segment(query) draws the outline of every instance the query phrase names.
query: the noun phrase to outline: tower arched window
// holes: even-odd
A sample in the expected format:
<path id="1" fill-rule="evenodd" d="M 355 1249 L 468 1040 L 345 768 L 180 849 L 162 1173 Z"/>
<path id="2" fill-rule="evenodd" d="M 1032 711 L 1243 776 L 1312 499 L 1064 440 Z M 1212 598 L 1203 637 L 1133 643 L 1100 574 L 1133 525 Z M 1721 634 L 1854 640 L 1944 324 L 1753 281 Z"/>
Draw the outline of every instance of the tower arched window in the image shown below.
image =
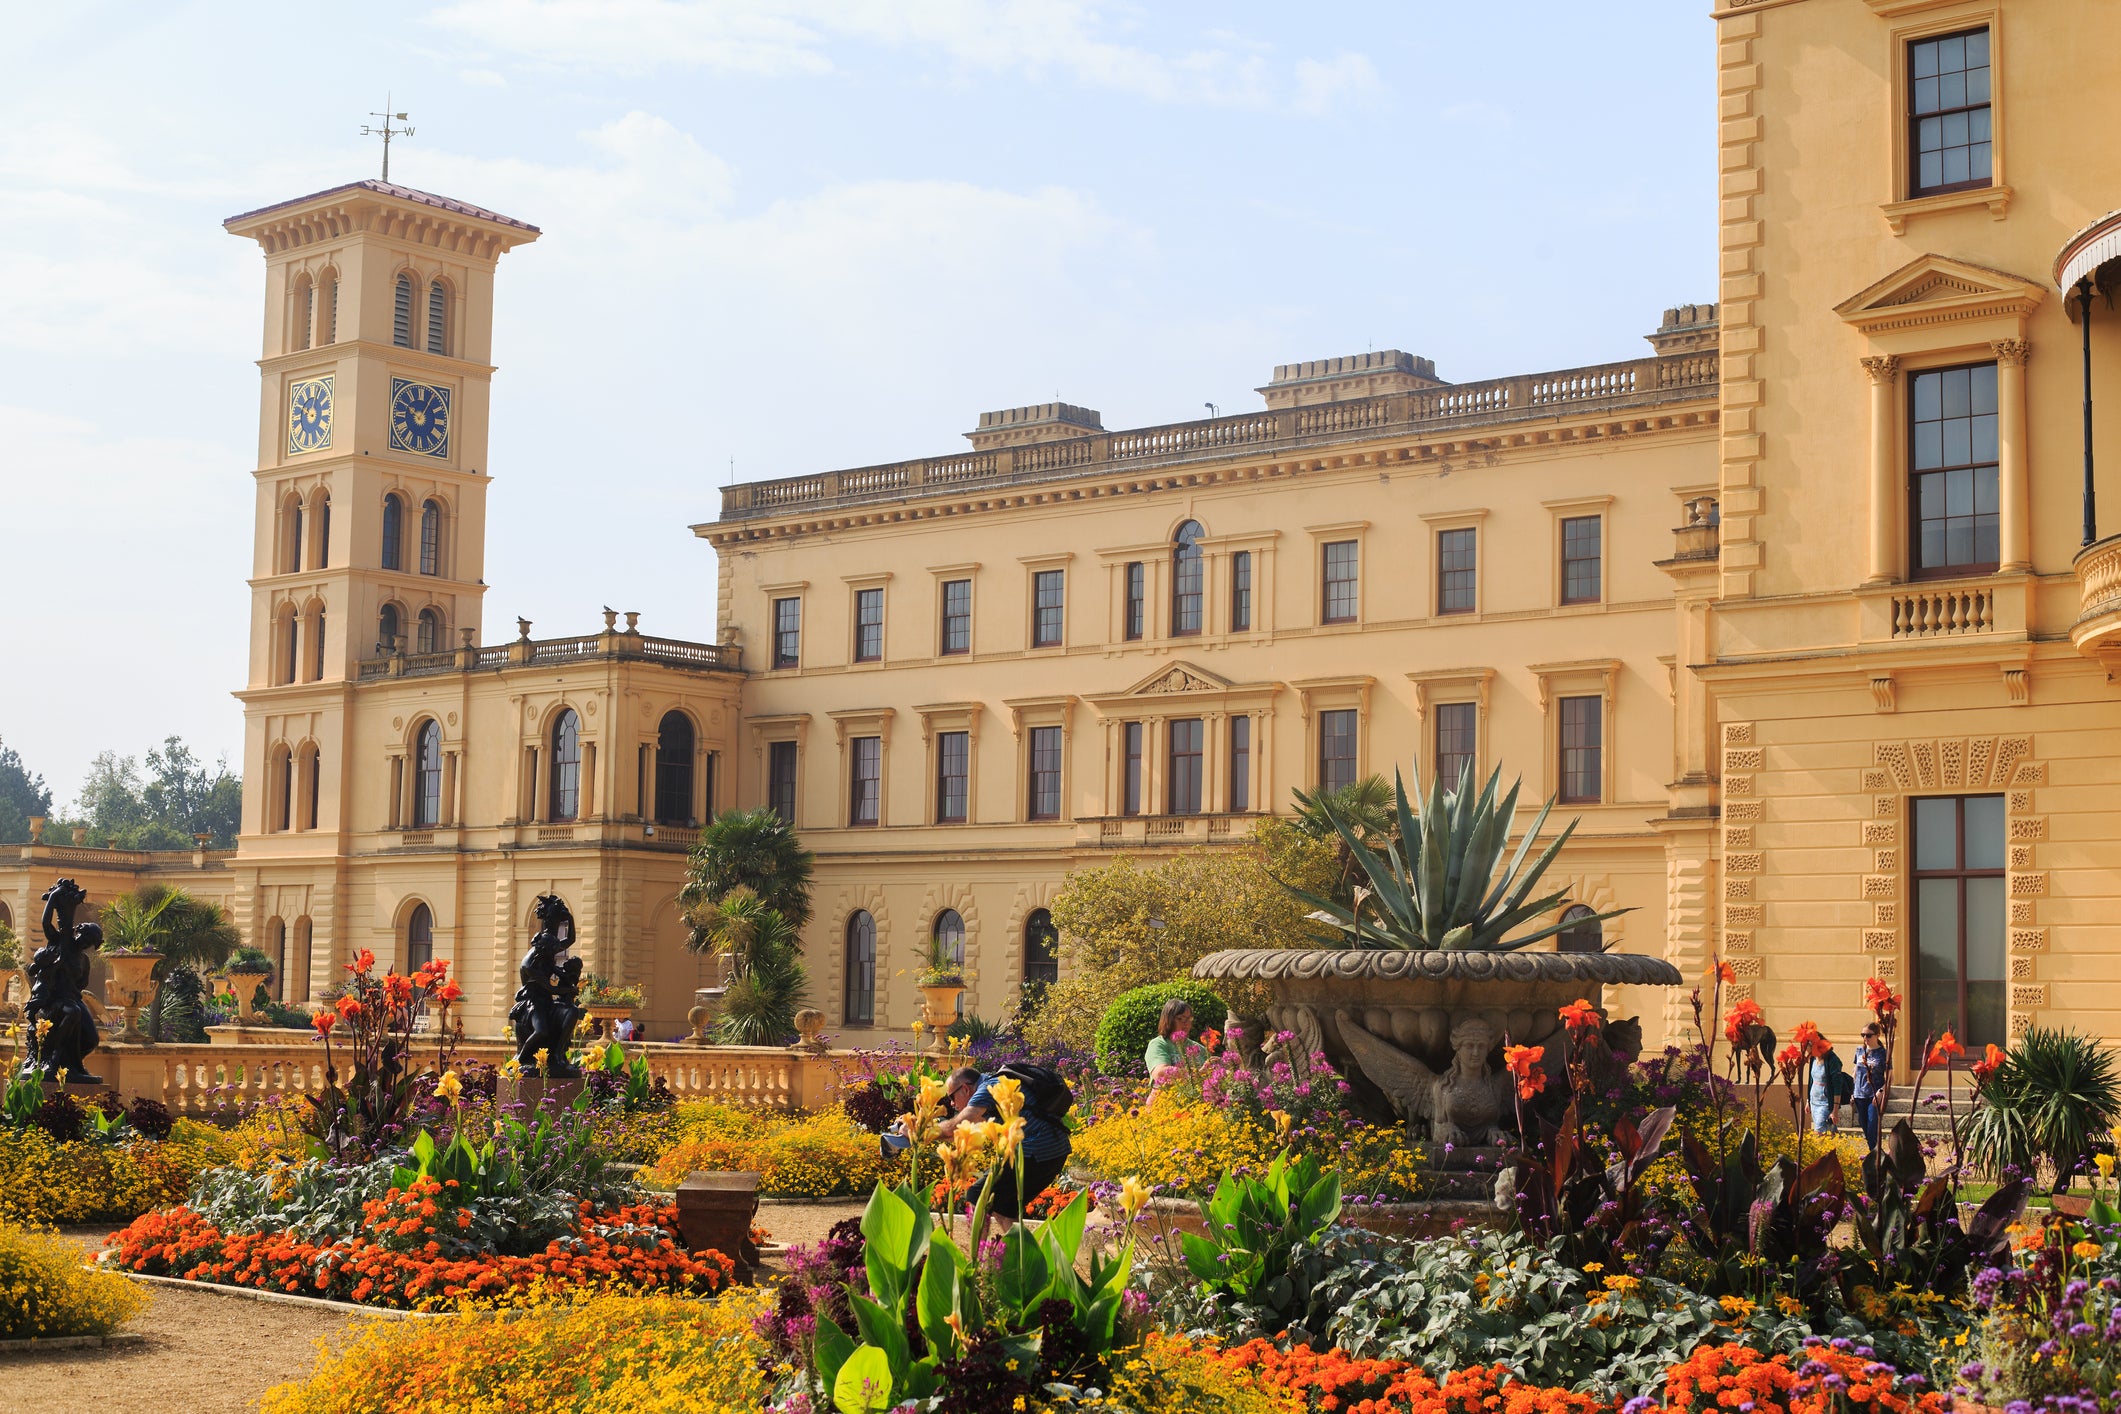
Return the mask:
<path id="1" fill-rule="evenodd" d="M 438 721 L 429 717 L 418 729 L 415 744 L 415 770 L 413 800 L 413 828 L 433 828 L 439 823 L 441 807 L 443 767 L 441 730 Z"/>
<path id="2" fill-rule="evenodd" d="M 379 655 L 387 655 L 394 651 L 403 629 L 400 612 L 395 604 L 386 603 L 381 607 L 378 617 L 378 637 L 377 650 Z"/>
<path id="3" fill-rule="evenodd" d="M 654 817 L 659 824 L 688 825 L 695 819 L 693 805 L 695 734 L 691 720 L 684 712 L 673 710 L 664 715 L 659 723 L 655 759 L 655 784 Z"/>
<path id="4" fill-rule="evenodd" d="M 286 970 L 286 955 L 287 931 L 285 921 L 277 916 L 268 920 L 264 929 L 264 949 L 272 963 L 271 994 L 277 999 L 285 999 L 282 984 Z"/>
<path id="5" fill-rule="evenodd" d="M 293 293 L 289 347 L 295 351 L 307 350 L 311 345 L 311 333 L 315 310 L 315 291 L 309 276 L 305 275 L 298 276 Z"/>
<path id="6" fill-rule="evenodd" d="M 441 651 L 443 640 L 443 627 L 440 613 L 432 608 L 426 608 L 419 613 L 416 640 L 416 652 L 430 654 Z"/>
<path id="7" fill-rule="evenodd" d="M 1560 920 L 1564 926 L 1557 936 L 1557 950 L 1563 952 L 1597 953 L 1603 950 L 1602 926 L 1594 910 L 1578 903 L 1565 910 Z"/>
<path id="8" fill-rule="evenodd" d="M 292 757 L 289 748 L 283 743 L 275 746 L 269 759 L 268 774 L 269 789 L 267 830 L 273 832 L 283 832 L 290 828 L 293 817 L 292 787 L 293 783 Z"/>
<path id="9" fill-rule="evenodd" d="M 1199 543 L 1205 533 L 1197 521 L 1189 520 L 1181 525 L 1176 533 L 1172 561 L 1173 576 L 1172 583 L 1171 632 L 1174 636 L 1198 635 L 1203 629 L 1203 558 Z"/>
<path id="10" fill-rule="evenodd" d="M 572 821 L 579 815 L 581 751 L 579 718 L 573 709 L 565 709 L 559 715 L 552 728 L 549 804 L 549 818 L 554 821 Z"/>
<path id="11" fill-rule="evenodd" d="M 322 335 L 319 342 L 323 344 L 335 344 L 337 340 L 337 313 L 340 281 L 336 270 L 328 270 L 319 278 L 320 300 L 322 319 Z"/>
<path id="12" fill-rule="evenodd" d="M 424 901 L 415 905 L 407 917 L 405 941 L 405 971 L 410 974 L 433 961 L 434 926 L 432 910 Z"/>
<path id="13" fill-rule="evenodd" d="M 443 510 L 440 503 L 432 498 L 423 503 L 420 520 L 419 561 L 419 573 L 430 576 L 440 575 Z"/>
<path id="14" fill-rule="evenodd" d="M 320 816 L 321 770 L 321 751 L 315 746 L 310 744 L 305 750 L 305 778 L 302 793 L 303 800 L 302 807 L 303 822 L 300 828 L 314 830 L 318 828 Z"/>
<path id="15" fill-rule="evenodd" d="M 849 918 L 846 926 L 844 956 L 843 1025 L 869 1025 L 874 1023 L 876 943 L 874 918 L 865 910 L 856 910 Z"/>
<path id="16" fill-rule="evenodd" d="M 448 291 L 440 279 L 429 283 L 427 302 L 426 335 L 426 352 L 439 355 L 448 353 Z"/>
<path id="17" fill-rule="evenodd" d="M 394 292 L 393 319 L 393 342 L 396 347 L 413 348 L 412 325 L 414 298 L 414 287 L 410 273 L 401 273 L 396 278 Z"/>
<path id="18" fill-rule="evenodd" d="M 307 657 L 308 681 L 318 681 L 324 678 L 327 666 L 326 651 L 326 611 L 321 603 L 315 603 L 306 616 L 304 630 L 310 647 Z"/>
<path id="19" fill-rule="evenodd" d="M 403 566 L 405 503 L 399 495 L 394 492 L 386 495 L 383 503 L 380 554 L 381 568 L 388 570 L 401 570 Z"/>
<path id="20" fill-rule="evenodd" d="M 1059 935 L 1048 910 L 1041 908 L 1032 911 L 1024 923 L 1024 947 L 1023 978 L 1026 985 L 1049 985 L 1059 980 Z"/>
<path id="21" fill-rule="evenodd" d="M 282 573 L 300 572 L 306 524 L 303 504 L 299 495 L 291 493 L 282 504 L 281 523 L 281 543 L 278 556 L 278 570 Z"/>
<path id="22" fill-rule="evenodd" d="M 329 552 L 331 525 L 331 502 L 328 490 L 320 488 L 312 499 L 311 505 L 312 533 L 314 537 L 314 544 L 310 559 L 316 569 L 329 568 Z"/>
<path id="23" fill-rule="evenodd" d="M 279 685 L 296 682 L 300 657 L 299 632 L 296 610 L 292 604 L 283 606 L 277 615 L 274 639 L 273 681 Z"/>

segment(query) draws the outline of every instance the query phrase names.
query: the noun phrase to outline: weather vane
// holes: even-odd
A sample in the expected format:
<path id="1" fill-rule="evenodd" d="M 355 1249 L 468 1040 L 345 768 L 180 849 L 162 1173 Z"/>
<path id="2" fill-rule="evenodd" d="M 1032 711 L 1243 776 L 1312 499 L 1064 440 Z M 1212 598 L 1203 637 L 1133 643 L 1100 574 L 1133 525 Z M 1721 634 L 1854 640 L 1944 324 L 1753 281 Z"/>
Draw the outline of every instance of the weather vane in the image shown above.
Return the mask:
<path id="1" fill-rule="evenodd" d="M 363 136 L 380 136 L 383 140 L 382 181 L 389 182 L 389 145 L 393 136 L 411 137 L 415 131 L 405 120 L 409 117 L 409 113 L 389 111 L 390 95 L 386 94 L 386 111 L 371 112 L 370 116 L 385 120 L 380 127 L 364 125 L 361 131 Z M 393 127 L 393 121 L 406 125 Z"/>

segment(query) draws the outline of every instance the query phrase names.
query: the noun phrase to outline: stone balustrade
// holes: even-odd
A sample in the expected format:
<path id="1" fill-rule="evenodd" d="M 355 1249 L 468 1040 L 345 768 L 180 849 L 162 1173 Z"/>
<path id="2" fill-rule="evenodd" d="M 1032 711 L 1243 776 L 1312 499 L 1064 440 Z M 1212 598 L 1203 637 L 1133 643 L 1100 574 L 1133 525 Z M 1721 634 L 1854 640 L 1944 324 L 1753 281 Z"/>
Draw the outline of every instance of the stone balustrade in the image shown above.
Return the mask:
<path id="1" fill-rule="evenodd" d="M 324 1047 L 303 1033 L 252 1028 L 230 1043 L 140 1045 L 107 1041 L 91 1061 L 104 1080 L 126 1097 L 143 1096 L 162 1102 L 173 1114 L 198 1118 L 234 1117 L 268 1100 L 296 1098 L 323 1089 Z M 710 1100 L 743 1107 L 783 1111 L 814 1110 L 836 1101 L 840 1063 L 848 1052 L 816 1054 L 769 1047 L 711 1047 L 639 1042 L 624 1045 L 629 1056 L 646 1055 L 650 1070 L 681 1100 Z M 471 1040 L 456 1046 L 452 1061 L 477 1060 L 498 1066 L 514 1054 L 512 1044 L 498 1040 Z M 414 1063 L 432 1066 L 434 1039 L 415 1037 Z M 338 1064 L 347 1062 L 343 1046 L 333 1047 Z"/>
<path id="2" fill-rule="evenodd" d="M 521 639 L 505 644 L 480 646 L 467 644 L 455 649 L 422 653 L 395 652 L 360 662 L 358 669 L 359 680 L 427 676 L 454 672 L 499 671 L 518 666 L 540 667 L 602 659 L 629 659 L 692 672 L 740 672 L 742 651 L 737 646 L 696 642 L 643 635 L 629 630 L 547 639 Z"/>
<path id="3" fill-rule="evenodd" d="M 2071 639 L 2081 654 L 2108 665 L 2109 674 L 2121 669 L 2121 535 L 2112 535 L 2084 548 L 2076 557 L 2074 567 L 2080 587 L 2080 614 L 2071 627 Z"/>

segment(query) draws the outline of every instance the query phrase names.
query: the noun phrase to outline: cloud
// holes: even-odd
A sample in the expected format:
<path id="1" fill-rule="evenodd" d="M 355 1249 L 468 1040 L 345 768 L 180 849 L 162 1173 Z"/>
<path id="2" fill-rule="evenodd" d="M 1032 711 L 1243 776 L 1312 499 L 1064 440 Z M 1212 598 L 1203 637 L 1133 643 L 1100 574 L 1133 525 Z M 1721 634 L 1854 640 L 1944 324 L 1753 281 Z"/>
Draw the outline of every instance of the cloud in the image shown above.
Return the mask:
<path id="1" fill-rule="evenodd" d="M 486 88 L 502 88 L 507 86 L 506 76 L 490 68 L 466 68 L 459 73 L 460 80 L 468 86 Z"/>
<path id="2" fill-rule="evenodd" d="M 1097 0 L 455 0 L 432 13 L 432 22 L 473 42 L 540 64 L 631 73 L 672 66 L 769 77 L 831 74 L 840 67 L 833 51 L 847 44 L 932 52 L 967 68 L 996 73 L 1060 74 L 1086 86 L 1133 94 L 1153 101 L 1319 113 L 1346 97 L 1365 98 L 1380 87 L 1375 70 L 1364 56 L 1344 53 L 1329 60 L 1301 59 L 1284 73 L 1265 45 L 1221 30 L 1209 33 L 1206 45 L 1169 53 L 1115 37 L 1133 26 Z"/>

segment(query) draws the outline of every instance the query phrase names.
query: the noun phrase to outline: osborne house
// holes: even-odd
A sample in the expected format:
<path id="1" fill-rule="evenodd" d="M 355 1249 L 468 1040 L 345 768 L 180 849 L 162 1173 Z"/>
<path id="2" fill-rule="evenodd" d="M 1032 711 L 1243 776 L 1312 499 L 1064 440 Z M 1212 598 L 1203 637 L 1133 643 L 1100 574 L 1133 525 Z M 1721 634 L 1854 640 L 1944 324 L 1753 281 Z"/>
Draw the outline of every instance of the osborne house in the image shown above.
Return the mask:
<path id="1" fill-rule="evenodd" d="M 1611 334 L 1611 363 L 1454 382 L 1449 328 L 1406 331 L 1419 346 L 1264 367 L 1256 407 L 1199 421 L 1110 429 L 1092 407 L 1059 401 L 978 413 L 961 446 L 857 469 L 804 467 L 800 441 L 782 449 L 789 473 L 667 508 L 697 533 L 699 590 L 717 602 L 716 643 L 653 638 L 627 613 L 559 638 L 484 620 L 486 505 L 510 480 L 488 457 L 493 312 L 510 261 L 536 260 L 537 227 L 450 197 L 361 180 L 230 218 L 228 232 L 258 245 L 264 278 L 242 833 L 232 853 L 136 854 L 36 843 L 0 867 L 0 904 L 20 927 L 55 874 L 78 876 L 99 900 L 153 878 L 223 903 L 294 1000 L 314 995 L 361 948 L 403 967 L 450 959 L 475 1033 L 499 1031 L 537 894 L 568 901 L 589 971 L 643 987 L 648 1036 L 676 1035 L 712 967 L 686 949 L 676 896 L 698 827 L 720 809 L 771 805 L 818 856 L 809 997 L 847 1044 L 904 1029 L 919 1013 L 910 973 L 931 938 L 963 953 L 970 1010 L 992 1018 L 1065 964 L 1046 912 L 1070 870 L 1239 840 L 1292 794 L 1409 766 L 1450 783 L 1500 767 L 1582 824 L 1555 869 L 1582 918 L 1557 945 L 1666 955 L 1689 976 L 1726 957 L 1740 992 L 1852 1034 L 1870 976 L 1909 994 L 1915 1037 L 1947 1024 L 1972 1046 L 2045 1023 L 2121 1037 L 2121 684 L 2121 491 L 2097 503 L 2093 482 L 2121 464 L 2121 58 L 2085 39 L 2082 8 L 2030 0 L 1735 0 L 1715 13 L 1718 287 Z M 1649 995 L 1616 999 L 1657 1034 L 1682 1018 Z"/>

